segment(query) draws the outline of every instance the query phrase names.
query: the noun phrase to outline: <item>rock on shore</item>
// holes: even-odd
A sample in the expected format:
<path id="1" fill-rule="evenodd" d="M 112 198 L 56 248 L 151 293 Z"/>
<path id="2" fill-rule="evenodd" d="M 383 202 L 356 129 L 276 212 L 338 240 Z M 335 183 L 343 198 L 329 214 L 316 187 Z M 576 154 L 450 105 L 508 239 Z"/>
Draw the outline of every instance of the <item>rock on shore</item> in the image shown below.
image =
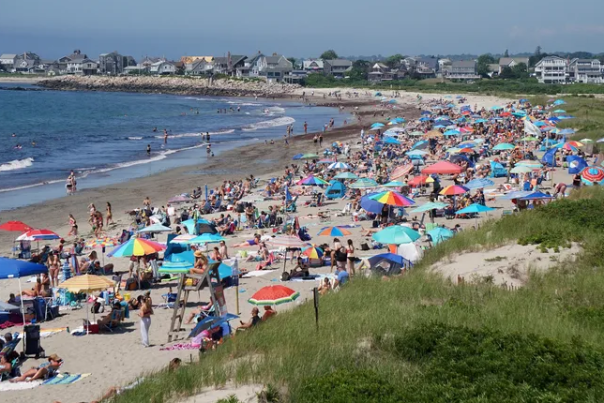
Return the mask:
<path id="1" fill-rule="evenodd" d="M 258 80 L 197 78 L 166 76 L 130 76 L 118 77 L 96 76 L 60 76 L 43 80 L 38 84 L 46 88 L 58 90 L 103 91 L 152 93 L 166 93 L 184 95 L 255 96 L 264 97 L 276 97 L 295 92 L 301 86 L 292 84 L 270 83 Z"/>

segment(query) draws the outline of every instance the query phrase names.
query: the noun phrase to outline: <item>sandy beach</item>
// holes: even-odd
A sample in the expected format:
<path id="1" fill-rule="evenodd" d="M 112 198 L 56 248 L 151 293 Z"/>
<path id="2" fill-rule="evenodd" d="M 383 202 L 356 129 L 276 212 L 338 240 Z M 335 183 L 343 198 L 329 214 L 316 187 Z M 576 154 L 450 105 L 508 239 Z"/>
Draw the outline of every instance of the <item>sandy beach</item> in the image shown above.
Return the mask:
<path id="1" fill-rule="evenodd" d="M 225 180 L 244 178 L 250 174 L 262 179 L 280 176 L 295 154 L 315 151 L 312 140 L 313 133 L 295 136 L 288 147 L 280 139 L 273 144 L 256 144 L 228 151 L 206 162 L 205 152 L 200 150 L 200 164 L 171 170 L 155 175 L 108 187 L 82 191 L 70 196 L 15 210 L 0 212 L 0 221 L 19 220 L 37 228 L 49 228 L 69 240 L 68 214 L 73 214 L 78 222 L 81 236 L 91 238 L 87 205 L 93 203 L 104 213 L 105 202 L 112 202 L 115 224 L 107 229 L 107 235 L 115 236 L 132 223 L 127 211 L 140 206 L 147 196 L 154 206 L 163 206 L 170 197 L 185 192 L 190 192 L 197 186 L 215 187 Z M 70 385 L 40 386 L 28 390 L 0 391 L 0 401 L 7 403 L 27 401 L 31 403 L 59 401 L 63 403 L 72 403 L 97 399 L 111 386 L 125 385 L 148 372 L 163 368 L 176 356 L 186 362 L 199 359 L 195 350 L 159 351 L 167 341 L 169 325 L 172 309 L 155 308 L 150 333 L 152 348 L 144 348 L 140 343 L 139 321 L 135 313 L 124 322 L 124 332 L 77 337 L 61 331 L 42 339 L 41 343 L 47 354 L 57 353 L 64 361 L 61 371 L 77 374 L 91 374 L 90 376 Z M 345 111 L 357 114 L 358 121 L 325 133 L 325 142 L 342 141 L 355 147 L 360 140 L 360 131 L 375 121 L 374 112 L 382 120 L 382 110 L 386 116 L 404 116 L 408 121 L 419 118 L 417 93 L 402 92 L 393 111 L 384 109 L 371 91 L 359 90 L 359 97 L 343 97 L 341 101 L 322 96 L 335 89 L 305 89 L 296 91 L 298 97 L 304 91 L 308 101 L 318 105 L 327 104 L 343 105 Z M 315 236 L 321 227 L 329 225 L 353 225 L 351 238 L 357 246 L 371 239 L 361 235 L 362 226 L 369 227 L 371 222 L 354 223 L 351 216 L 338 215 L 349 201 L 340 199 L 326 203 L 323 207 L 315 208 L 304 206 L 311 196 L 301 196 L 297 204 L 300 226 L 306 226 L 314 244 L 332 243 L 333 237 Z M 229 312 L 241 315 L 242 320 L 248 321 L 252 307 L 247 301 L 253 293 L 264 286 L 279 283 L 282 269 L 261 272 L 255 277 L 241 279 L 238 294 L 234 287 L 226 289 L 225 295 Z M 86 309 L 61 311 L 60 318 L 41 324 L 42 329 L 78 327 L 86 317 Z M 280 313 L 312 298 L 311 289 L 319 284 L 315 281 L 299 281 L 286 284 L 302 295 L 296 302 L 276 307 Z M 479 108 L 505 104 L 512 100 L 468 94 L 466 103 Z M 512 206 L 510 201 L 493 198 L 486 203 L 497 210 L 480 218 L 496 218 Z M 231 256 L 239 249 L 232 246 L 252 238 L 254 230 L 248 229 L 227 237 Z M 15 233 L 0 232 L 0 256 L 10 256 Z M 477 224 L 477 220 L 437 218 L 436 222 L 450 227 L 458 224 L 466 230 Z M 152 287 L 151 294 L 155 305 L 162 303 L 162 295 L 177 283 L 171 282 Z M 18 292 L 17 280 L 0 281 L 0 300 L 7 300 L 9 292 Z M 467 274 L 452 262 L 441 270 L 443 276 L 453 278 Z M 128 259 L 105 258 L 105 263 L 114 263 L 116 271 L 127 271 Z M 556 168 L 552 183 L 570 183 L 570 176 L 560 168 Z M 210 299 L 206 289 L 200 296 L 191 294 L 191 305 Z M 273 200 L 266 200 L 257 204 L 260 211 L 280 202 Z M 327 266 L 311 270 L 315 274 L 329 274 L 331 269 Z M 253 271 L 256 263 L 240 262 L 238 267 Z M 26 369 L 42 362 L 29 358 L 22 366 Z M 421 94 L 422 99 L 443 98 L 442 94 Z M 376 251 L 358 251 L 361 258 L 373 255 Z M 505 182 L 506 178 L 494 179 L 495 187 Z M 417 199 L 418 205 L 428 201 L 427 196 Z M 326 213 L 328 219 L 319 219 L 318 212 Z M 343 94 L 354 89 L 339 89 Z M 165 235 L 160 235 L 158 240 L 165 241 Z M 384 91 L 384 96 L 391 96 L 390 91 Z M 49 241 L 49 245 L 56 246 L 56 241 Z M 214 213 L 203 218 L 217 217 Z M 9 81 L 0 77 L 0 83 Z M 480 258 L 484 257 L 482 252 L 477 252 Z M 189 401 L 213 401 L 209 399 Z M 445 186 L 453 182 L 445 181 Z"/>

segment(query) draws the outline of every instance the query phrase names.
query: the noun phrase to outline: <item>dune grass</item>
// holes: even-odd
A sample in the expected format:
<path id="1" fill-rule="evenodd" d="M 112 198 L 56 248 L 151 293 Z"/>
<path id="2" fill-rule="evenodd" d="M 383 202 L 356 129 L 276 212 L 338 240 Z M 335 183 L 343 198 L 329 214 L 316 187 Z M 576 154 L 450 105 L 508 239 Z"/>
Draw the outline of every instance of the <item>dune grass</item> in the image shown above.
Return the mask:
<path id="1" fill-rule="evenodd" d="M 601 232 L 604 222 L 604 188 L 591 188 L 575 193 L 571 198 L 540 208 L 486 223 L 476 231 L 466 231 L 428 251 L 422 263 L 407 275 L 392 281 L 356 278 L 339 292 L 321 297 L 319 330 L 315 328 L 314 310 L 311 304 L 304 304 L 243 335 L 230 340 L 215 351 L 203 354 L 198 362 L 174 372 L 149 375 L 142 385 L 118 397 L 117 402 L 164 402 L 199 392 L 203 387 L 221 385 L 227 382 L 273 384 L 288 390 L 283 401 L 300 402 L 308 398 L 309 388 L 313 390 L 338 377 L 338 371 L 353 371 L 342 377 L 380 379 L 388 383 L 368 382 L 378 388 L 397 386 L 393 396 L 406 396 L 405 401 L 433 401 L 439 390 L 447 390 L 448 401 L 493 401 L 495 394 L 479 399 L 481 388 L 495 388 L 500 380 L 516 399 L 551 401 L 551 393 L 561 393 L 578 401 L 596 401 L 589 398 L 601 385 L 571 381 L 560 389 L 548 389 L 551 379 L 524 389 L 504 376 L 495 382 L 496 372 L 474 384 L 463 381 L 463 395 L 453 393 L 454 387 L 438 384 L 432 364 L 447 358 L 409 360 L 408 354 L 425 354 L 424 346 L 401 357 L 400 344 L 418 334 L 442 331 L 460 338 L 475 337 L 506 341 L 512 336 L 523 340 L 534 339 L 539 343 L 528 350 L 550 355 L 589 357 L 599 372 L 601 355 L 604 350 L 604 237 Z M 532 273 L 526 286 L 514 292 L 486 284 L 456 286 L 426 269 L 449 255 L 460 251 L 494 247 L 523 239 L 538 242 L 541 238 L 562 248 L 569 242 L 580 242 L 585 251 L 573 265 L 563 264 L 545 274 Z M 490 370 L 516 360 L 517 350 L 492 356 L 490 341 L 481 353 L 487 358 L 471 365 L 483 365 Z M 584 371 L 576 361 L 565 370 L 550 363 L 557 377 L 571 377 L 566 371 Z M 344 382 L 339 393 L 357 396 L 360 391 Z M 411 399 L 408 391 L 420 389 L 430 391 Z M 465 376 L 458 367 L 450 367 L 455 379 Z M 375 401 L 387 401 L 378 393 Z"/>

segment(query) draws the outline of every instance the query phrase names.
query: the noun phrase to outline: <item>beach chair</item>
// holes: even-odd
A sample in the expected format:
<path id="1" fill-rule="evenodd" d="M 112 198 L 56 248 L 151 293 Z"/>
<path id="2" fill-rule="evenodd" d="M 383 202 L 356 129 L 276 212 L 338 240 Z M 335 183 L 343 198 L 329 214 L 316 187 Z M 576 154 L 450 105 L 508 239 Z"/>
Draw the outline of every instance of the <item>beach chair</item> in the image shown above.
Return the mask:
<path id="1" fill-rule="evenodd" d="M 201 212 L 204 214 L 208 214 L 212 212 L 212 208 L 211 204 L 209 200 L 206 200 L 205 204 L 204 205 L 201 209 Z"/>
<path id="2" fill-rule="evenodd" d="M 111 319 L 104 327 L 106 330 L 112 333 L 114 329 L 121 329 L 122 312 L 121 310 L 113 309 L 111 313 Z"/>
<path id="3" fill-rule="evenodd" d="M 216 202 L 214 206 L 211 211 L 213 213 L 222 211 L 222 200 L 221 198 L 217 198 Z"/>

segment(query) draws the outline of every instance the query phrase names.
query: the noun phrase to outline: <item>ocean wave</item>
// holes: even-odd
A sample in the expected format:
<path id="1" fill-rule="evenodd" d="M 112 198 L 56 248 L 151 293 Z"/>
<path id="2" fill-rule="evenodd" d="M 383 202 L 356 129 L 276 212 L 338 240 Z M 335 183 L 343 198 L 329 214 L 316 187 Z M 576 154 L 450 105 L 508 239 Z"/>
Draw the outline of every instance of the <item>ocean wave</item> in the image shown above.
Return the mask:
<path id="1" fill-rule="evenodd" d="M 127 137 L 128 140 L 142 140 L 143 138 L 144 137 L 134 136 L 130 136 L 132 137 Z"/>
<path id="2" fill-rule="evenodd" d="M 250 102 L 232 101 L 228 101 L 227 104 L 237 105 L 242 106 L 260 106 L 263 104 L 259 103 Z"/>
<path id="3" fill-rule="evenodd" d="M 242 128 L 243 131 L 254 131 L 260 129 L 264 129 L 281 126 L 293 124 L 295 121 L 295 119 L 291 117 L 281 117 L 274 119 L 260 122 L 249 125 Z"/>
<path id="4" fill-rule="evenodd" d="M 35 158 L 29 157 L 24 159 L 18 160 L 13 160 L 6 163 L 4 163 L 0 164 L 0 172 L 10 171 L 22 169 L 26 168 L 32 165 L 33 165 L 34 159 Z"/>
<path id="5" fill-rule="evenodd" d="M 189 133 L 173 134 L 169 134 L 168 138 L 180 138 L 193 137 L 197 137 L 201 138 L 202 133 L 198 133 Z M 235 129 L 224 129 L 226 130 L 221 130 L 214 132 L 209 132 L 210 135 L 218 135 L 234 133 Z M 163 139 L 164 135 L 158 135 L 153 137 L 160 139 Z M 204 136 L 207 132 L 203 132 Z"/>

